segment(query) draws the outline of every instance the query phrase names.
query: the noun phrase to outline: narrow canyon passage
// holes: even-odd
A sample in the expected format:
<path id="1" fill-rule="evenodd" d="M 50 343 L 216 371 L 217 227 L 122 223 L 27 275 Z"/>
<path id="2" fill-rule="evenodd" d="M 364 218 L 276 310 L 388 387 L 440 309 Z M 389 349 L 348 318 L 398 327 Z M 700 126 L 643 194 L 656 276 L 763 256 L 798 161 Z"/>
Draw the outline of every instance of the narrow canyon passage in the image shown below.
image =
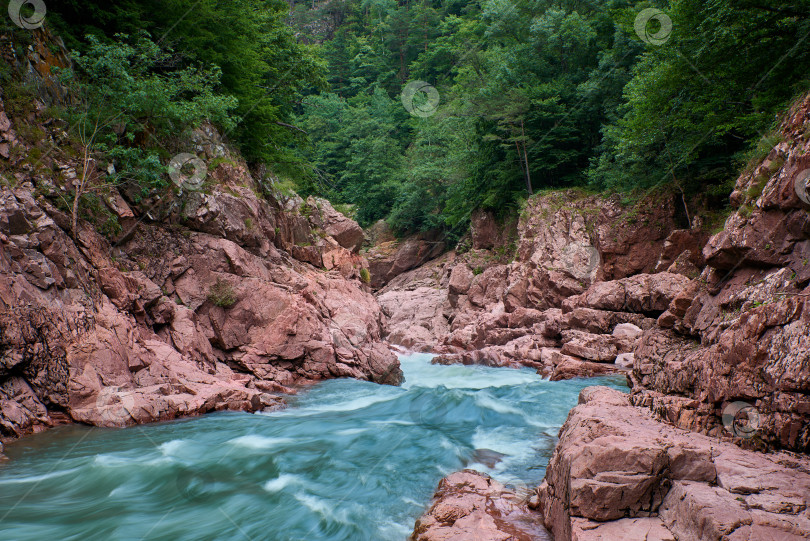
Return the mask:
<path id="1" fill-rule="evenodd" d="M 404 540 L 427 505 L 440 478 L 467 465 L 486 472 L 508 485 L 539 485 L 559 430 L 582 387 L 599 384 L 623 388 L 623 377 L 549 382 L 527 369 L 430 365 L 431 355 L 417 354 L 400 358 L 406 380 L 401 388 L 348 379 L 327 381 L 301 391 L 288 409 L 265 414 L 221 413 L 192 419 L 121 429 L 65 427 L 23 439 L 6 447 L 10 460 L 0 466 L 0 513 L 2 538 L 19 540 L 168 539 L 378 540 Z"/>

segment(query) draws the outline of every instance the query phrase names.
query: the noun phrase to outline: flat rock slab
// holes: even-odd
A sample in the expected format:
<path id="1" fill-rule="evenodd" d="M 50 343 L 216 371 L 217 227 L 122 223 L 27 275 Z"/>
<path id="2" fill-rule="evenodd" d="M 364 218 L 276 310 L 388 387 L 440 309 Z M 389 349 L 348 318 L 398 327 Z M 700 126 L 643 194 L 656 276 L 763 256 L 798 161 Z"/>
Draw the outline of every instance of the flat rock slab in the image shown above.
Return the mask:
<path id="1" fill-rule="evenodd" d="M 810 460 L 806 456 L 783 453 L 766 454 L 744 450 L 728 442 L 683 430 L 656 420 L 649 411 L 630 405 L 626 394 L 604 387 L 588 387 L 581 392 L 578 406 L 572 410 L 560 433 L 560 440 L 549 463 L 545 481 L 538 490 L 545 522 L 557 541 L 603 539 L 676 539 L 680 541 L 719 541 L 794 540 L 810 538 Z"/>
<path id="2" fill-rule="evenodd" d="M 646 518 L 629 518 L 603 523 L 577 518 L 572 520 L 572 541 L 678 541 L 659 517 L 648 517 Z"/>

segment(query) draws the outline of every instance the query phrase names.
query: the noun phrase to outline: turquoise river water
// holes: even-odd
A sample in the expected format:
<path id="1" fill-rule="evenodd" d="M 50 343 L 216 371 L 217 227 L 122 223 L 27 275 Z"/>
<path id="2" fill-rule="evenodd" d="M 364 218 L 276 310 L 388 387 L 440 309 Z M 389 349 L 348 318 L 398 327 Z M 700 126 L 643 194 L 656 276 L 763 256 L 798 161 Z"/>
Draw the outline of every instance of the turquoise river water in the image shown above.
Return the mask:
<path id="1" fill-rule="evenodd" d="M 261 414 L 219 413 L 191 419 L 120 429 L 61 427 L 7 445 L 9 460 L 0 464 L 0 541 L 178 540 L 381 541 L 406 539 L 442 477 L 465 466 L 487 472 L 508 485 L 536 485 L 541 481 L 559 429 L 582 388 L 597 384 L 624 387 L 623 377 L 550 382 L 529 370 L 430 365 L 431 356 L 419 354 L 401 357 L 406 382 L 399 388 L 352 380 L 330 380 L 302 390 L 285 410 Z"/>

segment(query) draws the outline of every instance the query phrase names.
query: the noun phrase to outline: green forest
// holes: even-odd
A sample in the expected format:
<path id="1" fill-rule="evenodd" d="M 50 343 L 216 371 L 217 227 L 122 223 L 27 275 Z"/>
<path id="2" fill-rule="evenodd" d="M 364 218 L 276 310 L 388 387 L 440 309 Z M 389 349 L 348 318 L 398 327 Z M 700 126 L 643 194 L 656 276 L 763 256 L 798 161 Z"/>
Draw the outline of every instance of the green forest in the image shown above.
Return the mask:
<path id="1" fill-rule="evenodd" d="M 573 187 L 630 194 L 665 188 L 714 208 L 723 207 L 739 170 L 773 145 L 775 121 L 790 103 L 810 86 L 810 1 L 676 0 L 659 2 L 619 0 L 336 0 L 307 2 L 272 0 L 157 0 L 109 2 L 70 0 L 49 5 L 48 23 L 74 53 L 75 71 L 63 75 L 83 104 L 78 110 L 97 119 L 115 118 L 116 129 L 100 133 L 96 143 L 116 160 L 117 171 L 139 187 L 144 196 L 165 181 L 166 151 L 184 130 L 206 119 L 216 124 L 252 165 L 265 164 L 278 181 L 304 195 L 317 194 L 350 209 L 363 227 L 383 218 L 400 234 L 439 229 L 454 239 L 463 235 L 474 208 L 491 209 L 502 216 L 518 211 L 528 197 L 543 190 Z"/>

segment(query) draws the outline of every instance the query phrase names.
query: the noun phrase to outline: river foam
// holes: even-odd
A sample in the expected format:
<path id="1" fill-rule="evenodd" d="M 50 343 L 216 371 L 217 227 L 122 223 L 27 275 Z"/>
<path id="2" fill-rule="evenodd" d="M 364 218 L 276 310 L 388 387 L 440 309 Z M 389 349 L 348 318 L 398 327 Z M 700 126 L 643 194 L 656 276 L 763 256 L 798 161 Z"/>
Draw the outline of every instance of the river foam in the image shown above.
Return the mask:
<path id="1" fill-rule="evenodd" d="M 227 412 L 192 419 L 121 429 L 59 428 L 6 446 L 10 461 L 0 466 L 0 538 L 24 541 L 46 539 L 167 539 L 178 540 L 252 538 L 282 541 L 317 540 L 401 541 L 410 532 L 443 475 L 470 466 L 515 485 L 540 483 L 558 429 L 584 386 L 598 383 L 622 386 L 617 379 L 551 382 L 528 370 L 432 365 L 428 354 L 401 357 L 405 381 L 400 388 L 353 380 L 330 380 L 301 390 L 286 410 L 255 414 Z"/>

